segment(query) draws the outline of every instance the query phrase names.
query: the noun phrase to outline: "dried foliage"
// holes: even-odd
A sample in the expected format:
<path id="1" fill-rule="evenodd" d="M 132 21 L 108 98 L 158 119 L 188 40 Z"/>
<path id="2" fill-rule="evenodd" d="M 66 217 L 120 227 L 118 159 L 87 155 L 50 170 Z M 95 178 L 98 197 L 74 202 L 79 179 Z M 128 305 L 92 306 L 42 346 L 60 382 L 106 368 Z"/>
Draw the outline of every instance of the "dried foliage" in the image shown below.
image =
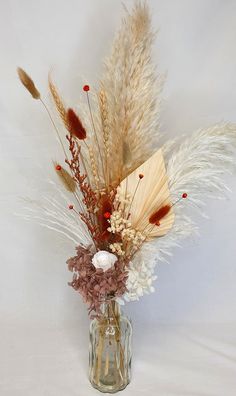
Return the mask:
<path id="1" fill-rule="evenodd" d="M 67 139 L 69 143 L 69 148 L 71 155 L 71 160 L 66 160 L 70 168 L 73 175 L 79 186 L 81 192 L 83 196 L 83 200 L 87 208 L 88 212 L 93 212 L 96 208 L 97 200 L 96 196 L 91 187 L 87 182 L 86 179 L 87 179 L 87 175 L 85 174 L 81 174 L 80 165 L 80 158 L 81 148 L 75 140 L 72 135 L 67 135 Z"/>

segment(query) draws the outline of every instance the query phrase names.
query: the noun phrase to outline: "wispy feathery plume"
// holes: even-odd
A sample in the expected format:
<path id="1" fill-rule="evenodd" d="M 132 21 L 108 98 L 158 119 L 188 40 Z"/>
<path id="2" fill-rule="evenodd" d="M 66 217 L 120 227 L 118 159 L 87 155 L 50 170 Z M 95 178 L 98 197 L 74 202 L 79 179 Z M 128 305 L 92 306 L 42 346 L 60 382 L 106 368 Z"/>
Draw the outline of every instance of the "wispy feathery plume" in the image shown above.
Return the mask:
<path id="1" fill-rule="evenodd" d="M 17 70 L 19 78 L 21 82 L 29 92 L 35 100 L 36 99 L 40 99 L 40 92 L 39 92 L 30 76 L 25 72 L 22 68 L 18 67 Z"/>
<path id="2" fill-rule="evenodd" d="M 236 131 L 236 124 L 228 123 L 219 123 L 204 129 L 198 130 L 190 136 L 181 141 L 176 141 L 175 146 L 166 156 L 167 168 L 167 173 L 169 180 L 169 185 L 171 196 L 175 199 L 178 195 L 180 191 L 188 191 L 190 198 L 190 202 L 200 209 L 208 197 L 218 197 L 224 195 L 227 188 L 224 181 L 224 177 L 226 173 L 235 168 Z"/>
<path id="3" fill-rule="evenodd" d="M 165 145 L 168 149 L 164 150 L 170 191 L 172 200 L 178 199 L 178 204 L 174 207 L 175 215 L 175 221 L 173 226 L 169 232 L 161 238 L 156 238 L 143 244 L 142 248 L 133 259 L 129 276 L 132 282 L 128 280 L 129 290 L 125 297 L 127 301 L 140 299 L 137 290 L 140 281 L 138 275 L 138 271 L 141 261 L 146 269 L 152 271 L 157 263 L 161 261 L 167 261 L 172 254 L 174 248 L 180 246 L 181 241 L 192 235 L 198 233 L 198 226 L 185 211 L 190 206 L 203 215 L 206 200 L 213 197 L 217 198 L 224 196 L 228 188 L 224 181 L 225 175 L 232 170 L 236 168 L 235 156 L 236 152 L 236 124 L 228 123 L 221 123 L 197 131 L 184 139 L 175 140 L 174 145 L 169 142 Z M 188 191 L 189 202 L 187 205 L 183 199 L 179 200 L 179 194 L 183 191 Z M 147 283 L 143 289 L 143 293 L 149 293 L 150 285 Z"/>
<path id="4" fill-rule="evenodd" d="M 23 199 L 28 205 L 24 208 L 26 212 L 20 215 L 28 220 L 35 220 L 38 224 L 42 226 L 50 229 L 66 236 L 68 240 L 73 240 L 75 244 L 89 245 L 93 244 L 85 225 L 81 219 L 73 214 L 70 210 L 67 209 L 66 203 L 68 202 L 68 198 L 58 185 L 53 182 L 51 182 L 54 186 L 57 192 L 56 198 L 42 196 L 40 200 L 34 201 L 27 199 Z"/>
<path id="5" fill-rule="evenodd" d="M 101 82 L 103 88 L 106 92 L 107 101 L 109 109 L 109 120 L 111 140 L 111 152 L 116 151 L 117 155 L 113 158 L 112 179 L 117 181 L 117 175 L 121 180 L 129 173 L 146 160 L 155 149 L 159 132 L 160 93 L 162 89 L 162 76 L 155 77 L 155 69 L 151 62 L 151 48 L 154 35 L 151 29 L 150 17 L 147 5 L 137 2 L 131 15 L 127 11 L 122 26 L 115 39 L 110 57 L 106 59 L 105 66 L 105 72 Z"/>

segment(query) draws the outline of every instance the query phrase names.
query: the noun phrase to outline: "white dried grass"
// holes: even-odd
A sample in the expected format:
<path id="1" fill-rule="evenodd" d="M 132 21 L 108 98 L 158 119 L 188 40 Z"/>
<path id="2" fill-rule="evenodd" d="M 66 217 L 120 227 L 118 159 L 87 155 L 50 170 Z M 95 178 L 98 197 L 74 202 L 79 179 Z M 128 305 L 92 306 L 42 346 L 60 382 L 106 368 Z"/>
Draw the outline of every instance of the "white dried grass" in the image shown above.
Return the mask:
<path id="1" fill-rule="evenodd" d="M 136 268 L 138 268 L 140 260 L 146 265 L 147 271 L 152 270 L 155 263 L 162 261 L 168 261 L 174 247 L 180 246 L 180 241 L 199 231 L 197 225 L 186 213 L 190 204 L 192 209 L 197 209 L 202 214 L 207 198 L 213 197 L 218 198 L 224 196 L 228 188 L 225 182 L 225 175 L 235 169 L 236 161 L 235 153 L 236 145 L 236 125 L 228 123 L 220 123 L 205 129 L 198 130 L 189 137 L 187 137 L 181 142 L 175 141 L 174 146 L 168 143 L 165 148 L 167 173 L 169 180 L 169 187 L 173 202 L 185 192 L 188 192 L 188 200 L 182 200 L 175 207 L 175 222 L 173 228 L 164 236 L 153 240 L 144 244 L 141 250 L 136 256 L 133 261 L 133 265 L 134 271 L 129 273 L 132 280 L 137 275 Z M 133 286 L 126 295 L 126 300 L 130 300 L 139 299 L 139 293 L 137 289 L 138 281 L 138 276 L 137 280 L 129 283 Z M 146 288 L 142 288 L 144 293 L 149 291 L 150 287 L 150 282 Z"/>

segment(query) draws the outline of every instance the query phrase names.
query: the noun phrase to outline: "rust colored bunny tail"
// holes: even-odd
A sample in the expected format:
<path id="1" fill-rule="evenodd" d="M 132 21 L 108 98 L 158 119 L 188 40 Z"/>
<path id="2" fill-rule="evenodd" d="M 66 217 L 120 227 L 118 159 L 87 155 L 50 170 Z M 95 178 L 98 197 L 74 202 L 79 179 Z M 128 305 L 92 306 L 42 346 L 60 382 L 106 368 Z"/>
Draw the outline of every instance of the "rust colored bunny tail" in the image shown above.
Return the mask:
<path id="1" fill-rule="evenodd" d="M 161 219 L 163 219 L 169 212 L 171 208 L 171 205 L 166 205 L 164 206 L 163 206 L 155 212 L 149 217 L 149 222 L 150 224 L 154 224 L 159 225 Z"/>
<path id="2" fill-rule="evenodd" d="M 81 121 L 73 109 L 69 108 L 67 112 L 67 119 L 69 127 L 69 132 L 70 130 L 71 134 L 78 138 L 80 140 L 84 140 L 86 137 L 86 131 L 84 127 L 83 126 Z"/>

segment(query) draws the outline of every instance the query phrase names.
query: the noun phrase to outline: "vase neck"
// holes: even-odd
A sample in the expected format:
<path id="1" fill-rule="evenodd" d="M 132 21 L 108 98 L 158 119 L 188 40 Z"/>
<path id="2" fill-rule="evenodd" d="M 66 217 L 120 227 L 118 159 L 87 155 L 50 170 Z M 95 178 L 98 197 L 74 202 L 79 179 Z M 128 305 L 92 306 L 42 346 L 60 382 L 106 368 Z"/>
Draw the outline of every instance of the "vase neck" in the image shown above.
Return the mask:
<path id="1" fill-rule="evenodd" d="M 107 300 L 103 302 L 101 306 L 101 309 L 103 317 L 108 318 L 115 317 L 119 317 L 120 315 L 120 305 L 114 300 Z"/>

